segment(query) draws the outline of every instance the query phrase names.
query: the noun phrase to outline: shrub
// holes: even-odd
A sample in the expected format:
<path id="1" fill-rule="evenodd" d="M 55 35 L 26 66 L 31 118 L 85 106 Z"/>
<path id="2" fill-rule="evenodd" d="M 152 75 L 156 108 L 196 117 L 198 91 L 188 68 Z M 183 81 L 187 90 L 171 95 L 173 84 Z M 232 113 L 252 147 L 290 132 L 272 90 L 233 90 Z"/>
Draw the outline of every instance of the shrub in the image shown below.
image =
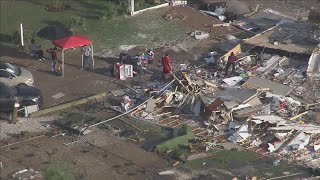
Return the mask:
<path id="1" fill-rule="evenodd" d="M 24 139 L 26 139 L 30 137 L 30 133 L 26 131 L 21 131 L 20 133 L 20 137 Z"/>
<path id="2" fill-rule="evenodd" d="M 20 35 L 20 31 L 16 30 L 18 31 L 14 31 L 12 37 L 12 41 L 14 46 L 19 46 L 20 44 L 21 39 L 20 41 L 21 38 Z"/>
<path id="3" fill-rule="evenodd" d="M 21 44 L 21 36 L 20 29 L 15 31 L 14 30 L 12 37 L 12 42 L 14 46 L 20 46 Z M 23 36 L 24 42 L 25 44 L 29 43 L 31 39 L 35 37 L 36 33 L 33 31 L 29 30 L 25 28 L 24 29 L 24 33 L 23 31 L 24 38 Z"/>
<path id="4" fill-rule="evenodd" d="M 119 9 L 120 9 L 119 5 L 118 5 L 113 2 L 109 1 L 105 2 L 107 3 L 106 7 L 107 7 L 105 12 L 105 16 L 108 17 L 114 17 L 119 15 L 118 12 L 119 14 Z"/>
<path id="5" fill-rule="evenodd" d="M 154 0 L 136 0 L 135 3 L 135 9 L 138 10 L 144 9 L 150 7 L 154 6 L 155 4 Z"/>
<path id="6" fill-rule="evenodd" d="M 50 1 L 47 5 L 49 8 L 54 10 L 59 11 L 64 10 L 65 6 L 62 1 L 63 0 L 50 0 Z"/>

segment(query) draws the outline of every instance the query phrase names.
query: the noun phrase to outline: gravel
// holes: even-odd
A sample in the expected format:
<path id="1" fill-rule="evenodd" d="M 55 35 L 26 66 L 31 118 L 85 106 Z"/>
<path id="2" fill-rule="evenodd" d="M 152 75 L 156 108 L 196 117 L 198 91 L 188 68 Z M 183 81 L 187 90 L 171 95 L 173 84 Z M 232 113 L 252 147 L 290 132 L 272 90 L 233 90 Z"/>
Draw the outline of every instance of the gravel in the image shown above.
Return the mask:
<path id="1" fill-rule="evenodd" d="M 40 132 L 45 131 L 49 129 L 48 125 L 52 123 L 52 121 L 58 118 L 60 116 L 48 116 L 44 117 L 24 118 L 18 118 L 18 122 L 15 124 L 11 124 L 7 121 L 3 120 L 0 120 L 0 140 L 2 140 L 21 133 L 21 131 L 36 132 Z"/>

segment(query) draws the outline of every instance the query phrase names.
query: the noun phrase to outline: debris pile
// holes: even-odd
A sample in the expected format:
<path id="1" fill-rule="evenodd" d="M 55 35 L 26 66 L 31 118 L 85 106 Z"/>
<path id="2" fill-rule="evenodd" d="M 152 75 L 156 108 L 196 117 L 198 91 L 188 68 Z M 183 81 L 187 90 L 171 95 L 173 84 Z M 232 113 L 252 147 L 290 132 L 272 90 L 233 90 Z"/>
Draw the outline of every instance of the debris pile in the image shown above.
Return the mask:
<path id="1" fill-rule="evenodd" d="M 29 168 L 31 169 L 23 169 L 16 172 L 11 175 L 12 178 L 21 180 L 30 179 L 35 179 L 40 178 L 42 177 L 40 173 L 39 172 L 34 170 L 35 169 Z"/>
<path id="2" fill-rule="evenodd" d="M 185 131 L 163 143 L 156 146 L 159 152 L 170 152 L 174 149 L 179 160 L 194 159 L 192 154 L 208 150 L 213 147 L 222 147 L 221 144 L 227 141 L 239 144 L 246 149 L 270 156 L 293 161 L 313 162 L 319 158 L 320 141 L 318 139 L 320 131 L 319 119 L 320 115 L 320 85 L 319 81 L 309 78 L 307 71 L 307 65 L 302 67 L 294 66 L 294 62 L 287 57 L 263 53 L 259 55 L 244 53 L 240 49 L 237 55 L 239 62 L 233 75 L 230 76 L 224 73 L 225 65 L 225 55 L 209 52 L 210 55 L 221 62 L 214 66 L 199 67 L 183 65 L 187 66 L 172 74 L 174 80 L 167 84 L 154 83 L 132 88 L 132 94 L 124 96 L 133 102 L 132 106 L 125 109 L 117 108 L 122 112 L 129 112 L 132 117 L 161 126 L 176 129 L 184 129 L 188 127 L 190 131 Z"/>

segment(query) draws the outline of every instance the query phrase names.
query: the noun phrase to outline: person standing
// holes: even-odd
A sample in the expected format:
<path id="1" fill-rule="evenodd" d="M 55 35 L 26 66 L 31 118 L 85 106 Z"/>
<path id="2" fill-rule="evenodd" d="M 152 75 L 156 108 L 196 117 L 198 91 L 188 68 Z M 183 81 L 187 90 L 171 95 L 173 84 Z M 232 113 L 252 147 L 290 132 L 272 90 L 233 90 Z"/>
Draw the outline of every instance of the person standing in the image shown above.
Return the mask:
<path id="1" fill-rule="evenodd" d="M 48 52 L 50 53 L 52 61 L 52 73 L 56 75 L 57 75 L 56 65 L 57 63 L 57 47 L 53 47 L 55 48 L 49 50 Z"/>
<path id="2" fill-rule="evenodd" d="M 172 72 L 171 63 L 171 58 L 168 53 L 166 53 L 162 60 L 163 71 L 164 75 L 170 74 Z"/>
<path id="3" fill-rule="evenodd" d="M 154 52 L 151 50 L 150 49 L 147 53 L 148 57 L 148 64 L 153 64 L 154 56 Z"/>
<path id="4" fill-rule="evenodd" d="M 231 54 L 228 58 L 228 61 L 226 66 L 225 75 L 228 75 L 228 71 L 230 67 L 231 65 L 232 67 L 232 73 L 233 75 L 235 71 L 236 61 L 237 63 L 237 58 L 232 51 Z"/>
<path id="5" fill-rule="evenodd" d="M 87 45 L 86 45 L 82 47 L 83 55 L 83 66 L 82 64 L 83 68 L 81 69 L 86 68 L 90 69 L 91 67 L 91 59 L 90 61 L 91 57 L 91 48 Z"/>

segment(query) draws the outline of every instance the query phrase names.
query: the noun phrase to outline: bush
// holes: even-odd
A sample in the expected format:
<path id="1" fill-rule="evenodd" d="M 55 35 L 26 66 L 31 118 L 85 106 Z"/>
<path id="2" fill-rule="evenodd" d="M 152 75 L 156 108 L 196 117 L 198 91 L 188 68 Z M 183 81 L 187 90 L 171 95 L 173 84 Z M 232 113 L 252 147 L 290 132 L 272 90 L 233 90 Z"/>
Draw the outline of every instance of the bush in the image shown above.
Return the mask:
<path id="1" fill-rule="evenodd" d="M 136 0 L 135 3 L 135 11 L 138 10 L 144 9 L 150 7 L 154 6 L 155 5 L 156 5 L 154 0 Z"/>
<path id="2" fill-rule="evenodd" d="M 118 14 L 119 12 L 120 6 L 114 3 L 114 2 L 109 1 L 105 2 L 107 3 L 106 8 L 107 6 L 105 13 L 106 11 L 105 16 L 108 17 L 114 17 L 120 15 Z"/>
<path id="3" fill-rule="evenodd" d="M 24 42 L 24 44 L 28 44 L 32 38 L 34 38 L 36 34 L 34 31 L 29 30 L 25 28 L 24 29 L 24 33 L 23 31 L 24 38 L 23 36 Z M 12 42 L 14 46 L 20 46 L 21 44 L 21 36 L 20 29 L 15 31 L 14 30 L 12 37 Z"/>
<path id="4" fill-rule="evenodd" d="M 116 2 L 110 1 L 104 2 L 106 3 L 105 6 L 106 7 L 104 16 L 102 17 L 105 18 L 110 17 L 112 18 L 121 15 L 128 14 L 129 12 L 129 4 L 127 0 L 120 0 Z"/>
<path id="5" fill-rule="evenodd" d="M 19 46 L 21 42 L 20 31 L 16 30 L 18 31 L 13 32 L 12 39 L 12 41 L 14 46 Z"/>
<path id="6" fill-rule="evenodd" d="M 43 172 L 43 176 L 45 180 L 75 180 L 76 178 L 75 174 L 72 171 L 62 164 L 58 163 L 54 162 L 56 163 L 52 163 L 46 166 Z"/>
<path id="7" fill-rule="evenodd" d="M 20 137 L 24 139 L 26 139 L 30 137 L 30 133 L 26 131 L 21 131 L 20 133 Z"/>
<path id="8" fill-rule="evenodd" d="M 60 11 L 65 9 L 65 5 L 63 4 L 62 0 L 50 0 L 50 1 L 47 5 L 49 8 L 57 11 Z"/>

